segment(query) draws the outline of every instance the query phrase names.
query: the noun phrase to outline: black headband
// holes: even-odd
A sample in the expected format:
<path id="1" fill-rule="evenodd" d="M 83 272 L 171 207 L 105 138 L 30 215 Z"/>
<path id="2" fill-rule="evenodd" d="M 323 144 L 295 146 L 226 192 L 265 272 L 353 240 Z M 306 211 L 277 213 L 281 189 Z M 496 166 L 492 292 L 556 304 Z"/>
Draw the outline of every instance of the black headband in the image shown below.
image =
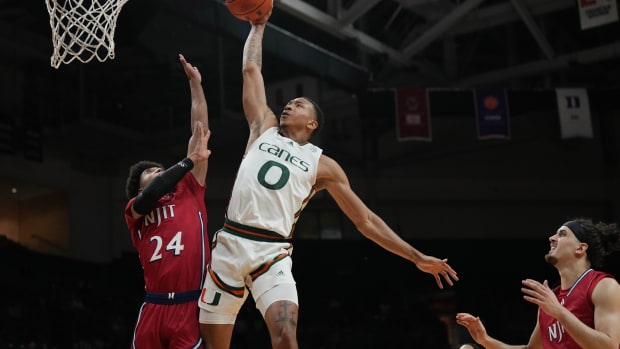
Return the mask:
<path id="1" fill-rule="evenodd" d="M 588 237 L 578 222 L 571 220 L 573 221 L 568 221 L 563 224 L 563 226 L 565 226 L 569 228 L 580 242 L 583 242 L 588 243 L 589 241 Z"/>

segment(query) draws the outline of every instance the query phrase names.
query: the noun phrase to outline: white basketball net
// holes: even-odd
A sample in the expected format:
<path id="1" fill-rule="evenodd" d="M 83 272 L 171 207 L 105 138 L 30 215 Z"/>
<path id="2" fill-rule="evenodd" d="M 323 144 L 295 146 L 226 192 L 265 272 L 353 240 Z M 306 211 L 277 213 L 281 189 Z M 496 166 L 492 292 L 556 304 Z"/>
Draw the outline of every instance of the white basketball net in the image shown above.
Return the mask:
<path id="1" fill-rule="evenodd" d="M 45 0 L 50 18 L 54 51 L 51 57 L 51 66 L 57 69 L 62 63 L 67 64 L 76 59 L 84 63 L 88 62 L 95 58 L 101 62 L 107 59 L 114 59 L 115 51 L 114 34 L 118 16 L 122 7 L 128 0 Z"/>

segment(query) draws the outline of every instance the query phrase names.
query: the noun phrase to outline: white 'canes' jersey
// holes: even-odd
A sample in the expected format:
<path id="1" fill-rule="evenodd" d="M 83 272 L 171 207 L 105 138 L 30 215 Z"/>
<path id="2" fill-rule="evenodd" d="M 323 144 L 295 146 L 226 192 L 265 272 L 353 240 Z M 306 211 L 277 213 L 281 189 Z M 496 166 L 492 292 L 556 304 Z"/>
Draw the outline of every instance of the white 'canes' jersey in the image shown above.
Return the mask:
<path id="1" fill-rule="evenodd" d="M 227 211 L 227 219 L 244 225 L 273 231 L 285 237 L 290 237 L 300 213 L 314 193 L 311 187 L 315 184 L 318 164 L 322 149 L 310 143 L 300 145 L 294 141 L 279 134 L 276 126 L 264 132 L 251 146 L 241 163 L 236 177 Z"/>

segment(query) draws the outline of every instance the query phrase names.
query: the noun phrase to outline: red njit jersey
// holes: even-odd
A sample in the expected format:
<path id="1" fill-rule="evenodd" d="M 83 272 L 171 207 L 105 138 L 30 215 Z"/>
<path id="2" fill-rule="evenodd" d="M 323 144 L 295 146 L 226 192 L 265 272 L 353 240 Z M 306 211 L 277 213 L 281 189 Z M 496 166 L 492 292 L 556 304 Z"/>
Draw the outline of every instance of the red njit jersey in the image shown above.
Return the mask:
<path id="1" fill-rule="evenodd" d="M 125 219 L 131 235 L 132 243 L 138 253 L 143 270 L 146 291 L 162 293 L 199 290 L 202 286 L 207 264 L 210 260 L 210 253 L 209 240 L 207 233 L 207 216 L 204 196 L 206 187 L 201 186 L 190 172 L 185 175 L 177 185 L 172 193 L 160 198 L 155 208 L 148 214 L 136 220 L 131 216 L 131 206 L 135 198 L 131 199 L 125 208 Z"/>
<path id="2" fill-rule="evenodd" d="M 557 286 L 553 289 L 561 305 L 567 309 L 581 321 L 589 327 L 594 328 L 594 306 L 592 302 L 592 294 L 595 287 L 603 278 L 614 277 L 613 275 L 600 271 L 588 269 L 581 275 L 571 288 L 562 290 L 560 286 Z M 541 310 L 538 316 L 543 345 L 543 349 L 580 349 L 581 347 L 568 334 L 560 322 L 548 314 Z"/>

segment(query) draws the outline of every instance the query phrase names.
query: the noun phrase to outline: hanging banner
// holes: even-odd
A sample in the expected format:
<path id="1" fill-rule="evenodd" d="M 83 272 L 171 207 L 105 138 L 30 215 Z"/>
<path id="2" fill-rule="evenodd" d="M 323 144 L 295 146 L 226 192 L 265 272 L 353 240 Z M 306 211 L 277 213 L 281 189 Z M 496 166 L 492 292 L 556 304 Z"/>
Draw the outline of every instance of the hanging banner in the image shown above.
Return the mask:
<path id="1" fill-rule="evenodd" d="M 618 21 L 618 13 L 616 0 L 577 0 L 579 4 L 579 9 L 581 25 L 581 29 L 583 30 L 602 25 Z"/>
<path id="2" fill-rule="evenodd" d="M 560 121 L 561 135 L 563 139 L 572 138 L 593 138 L 593 133 L 587 89 L 562 89 L 558 88 L 556 92 Z"/>
<path id="3" fill-rule="evenodd" d="M 397 88 L 395 94 L 396 116 L 397 120 L 396 125 L 397 137 L 398 141 L 418 140 L 431 141 L 431 136 L 430 111 L 428 100 L 428 93 L 427 89 L 421 88 Z"/>
<path id="4" fill-rule="evenodd" d="M 478 139 L 510 139 L 509 118 L 508 103 L 505 89 L 474 89 L 474 98 L 476 114 L 476 119 L 478 134 Z"/>

